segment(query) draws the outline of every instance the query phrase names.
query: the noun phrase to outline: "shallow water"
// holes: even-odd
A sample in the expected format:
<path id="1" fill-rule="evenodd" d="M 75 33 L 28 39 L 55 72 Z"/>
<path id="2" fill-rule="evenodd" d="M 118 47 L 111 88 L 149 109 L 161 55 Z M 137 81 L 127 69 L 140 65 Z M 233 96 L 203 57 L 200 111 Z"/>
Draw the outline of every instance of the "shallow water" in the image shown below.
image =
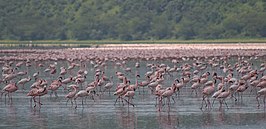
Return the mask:
<path id="1" fill-rule="evenodd" d="M 264 128 L 266 125 L 266 112 L 262 109 L 257 109 L 255 99 L 247 96 L 244 97 L 245 102 L 235 104 L 234 102 L 229 100 L 228 103 L 229 109 L 225 108 L 219 112 L 217 103 L 211 111 L 204 110 L 202 111 L 199 109 L 201 100 L 194 97 L 186 98 L 182 95 L 180 99 L 176 99 L 176 103 L 171 105 L 170 109 L 165 106 L 162 112 L 158 112 L 155 107 L 153 98 L 152 98 L 147 95 L 141 95 L 134 97 L 139 99 L 134 100 L 137 107 L 129 107 L 126 105 L 118 104 L 114 107 L 114 97 L 107 97 L 110 95 L 104 95 L 100 98 L 96 96 L 96 103 L 92 100 L 88 99 L 86 104 L 82 106 L 80 101 L 78 101 L 78 108 L 74 109 L 69 102 L 67 107 L 66 105 L 66 101 L 63 96 L 63 94 L 59 94 L 59 98 L 50 98 L 48 95 L 40 99 L 44 105 L 40 109 L 31 107 L 29 102 L 30 98 L 24 96 L 24 93 L 18 93 L 13 96 L 13 104 L 5 104 L 4 100 L 2 100 L 0 108 L 0 122 L 1 120 L 0 128 L 77 128 L 96 128 L 100 129 L 113 128 L 142 128 L 147 129 L 160 128 L 164 129 L 173 128 L 243 128 L 247 129 L 250 128 Z"/>
<path id="2" fill-rule="evenodd" d="M 151 95 L 149 90 L 144 88 L 144 95 L 141 88 L 140 91 L 140 95 L 137 90 L 132 103 L 136 105 L 135 107 L 124 105 L 121 102 L 114 105 L 116 97 L 112 95 L 115 89 L 113 89 L 110 96 L 107 91 L 100 95 L 95 97 L 95 102 L 91 99 L 89 97 L 83 107 L 80 99 L 77 100 L 78 106 L 76 110 L 73 105 L 72 107 L 70 102 L 66 106 L 66 99 L 63 97 L 68 93 L 60 88 L 58 92 L 59 97 L 57 98 L 47 95 L 42 97 L 41 101 L 43 104 L 41 108 L 35 108 L 30 105 L 30 97 L 25 96 L 34 80 L 26 85 L 26 90 L 24 91 L 20 90 L 13 94 L 13 100 L 12 104 L 5 102 L 4 95 L 1 100 L 0 105 L 0 128 L 8 128 L 12 129 L 17 128 L 21 129 L 25 128 L 64 128 L 68 129 L 77 128 L 82 128 L 105 129 L 110 128 L 123 129 L 127 128 L 134 129 L 134 128 L 149 129 L 159 128 L 161 129 L 184 128 L 218 128 L 222 129 L 227 128 L 239 128 L 243 129 L 256 128 L 266 128 L 266 114 L 263 108 L 257 110 L 257 102 L 254 94 L 249 95 L 249 90 L 243 97 L 242 101 L 235 102 L 231 99 L 226 100 L 229 108 L 223 106 L 222 110 L 219 110 L 219 103 L 216 101 L 212 110 L 200 110 L 201 104 L 201 95 L 196 96 L 191 94 L 190 83 L 182 90 L 180 96 L 175 97 L 175 103 L 172 101 L 170 108 L 166 104 L 160 113 L 155 106 L 155 96 Z M 157 60 L 155 61 L 141 61 L 141 66 L 138 70 L 141 76 L 140 80 L 144 80 L 143 75 L 150 70 L 146 68 L 146 63 L 165 63 L 172 67 L 173 65 L 170 60 Z M 58 77 L 58 73 L 52 76 L 46 73 L 42 72 L 46 67 L 42 68 L 35 68 L 33 62 L 33 66 L 29 70 L 30 75 L 37 71 L 41 71 L 40 77 L 51 81 Z M 107 76 L 114 75 L 115 71 L 123 71 L 118 67 L 113 67 L 112 62 L 107 62 L 107 66 L 105 70 Z M 93 78 L 94 68 L 87 62 L 89 75 L 88 73 L 86 80 L 86 83 L 92 82 Z M 178 74 L 174 74 L 173 77 L 167 77 L 164 83 L 165 87 L 170 86 L 174 78 L 181 76 Z M 127 66 L 132 68 L 132 72 L 136 70 L 134 66 L 136 61 L 132 60 L 127 62 Z M 67 62 L 63 61 L 58 61 L 57 63 L 58 71 L 61 66 L 67 66 Z M 259 66 L 263 59 L 259 60 L 253 60 L 254 68 Z M 127 75 L 134 84 L 134 74 L 128 73 Z M 26 66 L 22 66 L 19 70 L 27 70 Z M 46 65 L 53 63 L 53 61 L 45 61 Z M 235 59 L 228 61 L 233 64 Z M 217 70 L 218 73 L 221 74 L 221 70 Z M 191 63 L 191 61 L 187 61 L 186 63 Z M 117 80 L 115 77 L 114 79 L 115 83 Z M 2 88 L 5 84 L 1 84 Z M 211 71 L 211 68 L 206 69 Z"/>

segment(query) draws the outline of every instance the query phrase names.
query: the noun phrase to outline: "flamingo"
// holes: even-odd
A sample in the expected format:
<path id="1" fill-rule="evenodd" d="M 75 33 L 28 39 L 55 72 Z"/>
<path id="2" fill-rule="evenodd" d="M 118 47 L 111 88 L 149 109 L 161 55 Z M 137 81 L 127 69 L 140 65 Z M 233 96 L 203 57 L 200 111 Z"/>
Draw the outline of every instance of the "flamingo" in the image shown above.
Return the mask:
<path id="1" fill-rule="evenodd" d="M 38 105 L 39 103 L 39 108 L 41 108 L 42 103 L 40 101 L 40 96 L 42 96 L 48 93 L 48 91 L 46 85 L 43 87 L 38 86 L 31 89 L 27 94 L 27 96 L 31 96 L 31 98 L 32 96 L 31 101 L 34 100 L 34 107 L 35 109 L 36 105 L 37 102 L 35 98 L 37 96 L 39 96 L 39 100 Z"/>
<path id="2" fill-rule="evenodd" d="M 223 92 L 225 92 L 224 88 L 222 86 L 221 88 L 217 90 L 217 91 L 213 93 L 212 98 L 214 98 L 212 104 L 212 108 L 213 106 L 213 105 L 218 96 Z"/>
<path id="3" fill-rule="evenodd" d="M 140 78 L 139 74 L 136 73 L 135 78 L 135 84 L 131 85 L 128 86 L 128 90 L 134 90 L 134 92 L 137 88 L 138 90 L 138 84 L 139 86 L 138 81 L 139 76 Z"/>
<path id="4" fill-rule="evenodd" d="M 22 89 L 24 90 L 24 88 L 25 90 L 24 85 L 32 79 L 30 78 L 29 76 L 28 78 L 24 78 L 17 82 L 19 83 L 16 84 L 21 85 L 22 85 Z"/>
<path id="5" fill-rule="evenodd" d="M 217 98 L 219 100 L 220 104 L 219 110 L 221 110 L 223 102 L 226 106 L 228 110 L 229 108 L 225 100 L 231 93 L 232 92 L 229 88 L 228 90 L 220 93 Z"/>
<path id="6" fill-rule="evenodd" d="M 142 87 L 143 89 L 143 95 L 144 93 L 144 87 L 146 87 L 150 82 L 150 80 L 145 80 L 139 83 L 139 87 Z"/>
<path id="7" fill-rule="evenodd" d="M 129 108 L 129 104 L 133 106 L 133 107 L 136 105 L 133 104 L 133 100 L 132 100 L 135 94 L 135 91 L 127 91 L 124 95 L 123 97 L 128 97 L 127 104 L 128 102 L 128 106 Z"/>
<path id="8" fill-rule="evenodd" d="M 205 107 L 209 106 L 208 107 L 208 109 L 211 109 L 211 105 L 209 99 L 210 96 L 214 93 L 215 89 L 214 83 L 213 81 L 211 86 L 209 86 L 205 87 L 202 91 L 202 104 L 200 109 L 202 110 L 203 106 L 203 102 L 205 102 L 206 106 Z M 207 100 L 204 99 L 208 98 L 207 99 Z"/>
<path id="9" fill-rule="evenodd" d="M 82 98 L 82 107 L 83 105 L 83 99 L 85 96 L 85 103 L 86 101 L 86 97 L 92 95 L 92 99 L 94 100 L 93 95 L 91 92 L 93 92 L 95 95 L 96 92 L 94 90 L 92 91 L 80 90 L 78 93 L 77 92 L 73 98 L 75 102 L 75 106 L 76 104 L 75 108 L 76 110 L 77 106 L 76 99 L 78 98 Z"/>
<path id="10" fill-rule="evenodd" d="M 17 77 L 19 75 L 16 73 L 9 73 L 11 74 L 6 74 L 8 75 L 4 76 L 3 81 L 5 81 L 6 82 L 11 80 Z"/>
<path id="11" fill-rule="evenodd" d="M 60 79 L 58 80 L 54 80 L 50 85 L 48 88 L 48 90 L 49 90 L 53 91 L 50 93 L 50 98 L 54 92 L 56 98 L 57 97 L 58 97 L 57 93 L 57 89 L 61 86 L 62 86 L 62 83 Z"/>
<path id="12" fill-rule="evenodd" d="M 261 96 L 263 96 L 264 110 L 265 108 L 265 104 L 266 92 L 266 88 L 261 88 L 263 89 L 260 89 L 257 93 L 256 99 L 258 103 L 257 107 L 259 108 L 260 107 L 259 98 Z"/>
<path id="13" fill-rule="evenodd" d="M 162 94 L 162 95 L 161 99 L 165 98 L 167 98 L 168 109 L 169 108 L 170 110 L 170 97 L 172 97 L 173 101 L 175 99 L 171 96 L 174 94 L 174 92 L 176 89 L 175 83 L 173 84 L 171 85 L 173 86 L 166 88 L 166 89 Z M 161 101 L 163 100 L 159 100 Z"/>
<path id="14" fill-rule="evenodd" d="M 260 81 L 261 80 L 257 85 L 256 87 L 263 88 L 265 88 L 266 86 L 266 80 L 263 80 L 261 77 Z M 265 77 L 266 79 L 266 76 Z"/>
<path id="15" fill-rule="evenodd" d="M 183 77 L 181 82 L 180 83 L 179 79 L 174 80 L 178 82 L 178 83 L 175 84 L 177 90 L 176 90 L 178 93 L 178 97 L 180 95 L 180 91 L 183 86 L 184 88 L 185 83 L 184 85 L 184 79 Z"/>
<path id="16" fill-rule="evenodd" d="M 64 97 L 67 98 L 67 99 L 66 106 L 69 100 L 70 100 L 73 107 L 73 101 L 72 100 L 75 96 L 77 92 L 78 86 L 76 85 L 70 85 L 70 87 L 74 90 L 70 92 Z"/>
<path id="17" fill-rule="evenodd" d="M 60 68 L 61 72 L 60 70 L 60 75 L 64 75 L 63 76 L 67 73 L 67 71 L 65 67 L 62 67 Z"/>
<path id="18" fill-rule="evenodd" d="M 246 82 L 247 81 L 243 81 L 241 79 L 238 87 L 236 91 L 236 93 L 240 93 L 241 101 L 242 101 L 243 92 L 248 88 Z"/>
<path id="19" fill-rule="evenodd" d="M 1 97 L 2 99 L 2 96 L 5 92 L 5 103 L 6 101 L 6 95 L 8 95 L 9 100 L 12 105 L 12 97 L 11 93 L 12 93 L 18 90 L 18 87 L 16 83 L 9 83 L 9 84 L 5 86 L 2 90 Z"/>
<path id="20" fill-rule="evenodd" d="M 63 84 L 67 84 L 72 82 L 73 81 L 73 77 L 68 77 L 70 78 L 67 78 L 61 81 L 62 83 Z M 66 85 L 65 88 L 63 89 L 66 89 Z"/>
<path id="21" fill-rule="evenodd" d="M 155 88 L 156 102 L 155 106 L 157 106 L 157 101 L 158 99 L 159 106 L 158 111 L 161 111 L 162 105 L 162 100 L 161 102 L 162 98 L 162 95 L 165 91 L 167 89 L 163 89 L 162 87 L 163 86 L 159 84 L 159 86 L 158 84 L 156 88 Z"/>
<path id="22" fill-rule="evenodd" d="M 197 82 L 192 84 L 191 89 L 192 89 L 191 96 L 193 92 L 194 90 L 195 92 L 197 97 L 197 89 L 201 86 L 200 81 L 200 80 L 199 78 Z"/>
<path id="23" fill-rule="evenodd" d="M 116 90 L 117 91 L 113 94 L 117 96 L 116 100 L 114 105 L 116 105 L 118 99 L 121 99 L 123 104 L 123 95 L 127 92 L 126 87 L 125 85 L 124 87 L 122 87 Z"/>
<path id="24" fill-rule="evenodd" d="M 109 77 L 111 78 L 110 81 L 111 82 L 106 83 L 104 87 L 104 91 L 103 91 L 104 93 L 106 89 L 107 90 L 109 91 L 109 95 L 110 95 L 110 91 L 114 84 L 112 78 L 113 80 L 113 76 Z"/>
<path id="25" fill-rule="evenodd" d="M 39 72 L 37 72 L 33 74 L 33 76 L 35 79 L 36 81 L 39 75 Z"/>

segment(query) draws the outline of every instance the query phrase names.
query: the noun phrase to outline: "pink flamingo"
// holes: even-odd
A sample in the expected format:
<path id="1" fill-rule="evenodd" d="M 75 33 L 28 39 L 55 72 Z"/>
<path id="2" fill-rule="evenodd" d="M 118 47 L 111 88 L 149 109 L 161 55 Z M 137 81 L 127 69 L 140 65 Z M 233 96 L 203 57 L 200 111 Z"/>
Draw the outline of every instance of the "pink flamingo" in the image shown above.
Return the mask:
<path id="1" fill-rule="evenodd" d="M 61 72 L 60 70 L 60 75 L 64 75 L 63 76 L 67 73 L 67 71 L 65 67 L 62 67 L 60 68 Z"/>
<path id="2" fill-rule="evenodd" d="M 76 85 L 70 85 L 70 87 L 74 90 L 70 92 L 65 96 L 67 99 L 66 106 L 68 102 L 70 100 L 73 107 L 73 101 L 72 100 L 76 94 L 77 92 L 78 86 Z"/>
<path id="3" fill-rule="evenodd" d="M 36 81 L 39 75 L 39 72 L 37 72 L 33 74 L 33 76 L 35 79 Z"/>
<path id="4" fill-rule="evenodd" d="M 173 101 L 175 102 L 173 97 L 172 96 L 174 93 L 174 92 L 176 89 L 175 83 L 173 84 L 171 85 L 173 86 L 166 88 L 166 89 L 162 94 L 162 95 L 161 99 L 165 98 L 167 98 L 168 109 L 169 108 L 170 110 L 170 97 L 172 97 Z M 159 100 L 161 101 L 163 100 Z"/>
<path id="5" fill-rule="evenodd" d="M 57 93 L 57 89 L 61 86 L 62 86 L 62 83 L 60 79 L 58 80 L 56 80 L 52 82 L 48 88 L 48 90 L 49 90 L 53 91 L 50 93 L 50 97 L 51 97 L 53 93 L 54 93 L 56 97 L 58 97 Z"/>
<path id="6" fill-rule="evenodd" d="M 200 81 L 200 79 L 198 79 L 198 81 L 192 84 L 191 89 L 192 89 L 191 96 L 193 92 L 194 90 L 195 92 L 197 97 L 197 89 L 201 86 Z"/>
<path id="7" fill-rule="evenodd" d="M 220 105 L 219 110 L 221 110 L 223 102 L 226 106 L 228 110 L 229 108 L 225 100 L 231 93 L 232 92 L 229 88 L 228 91 L 225 91 L 219 94 L 217 98 L 218 100 L 219 98 Z"/>
<path id="8" fill-rule="evenodd" d="M 126 100 L 128 104 L 128 108 L 129 106 L 129 104 L 133 106 L 133 107 L 136 105 L 133 104 L 133 100 L 132 100 L 135 94 L 135 93 L 134 89 L 133 91 L 127 91 L 124 95 L 123 97 L 128 97 L 128 100 Z"/>
<path id="9" fill-rule="evenodd" d="M 105 92 L 105 90 L 109 90 L 109 96 L 110 94 L 110 90 L 113 86 L 114 84 L 112 80 L 113 78 L 111 75 L 110 80 L 110 82 L 106 83 L 104 87 L 105 88 L 103 92 Z"/>
<path id="10" fill-rule="evenodd" d="M 162 106 L 161 102 L 162 98 L 162 95 L 165 91 L 166 90 L 162 88 L 162 85 L 157 85 L 156 89 L 155 87 L 156 102 L 155 107 L 158 105 L 157 102 L 158 99 L 159 103 L 158 101 L 159 105 L 158 111 L 161 111 Z"/>
<path id="11" fill-rule="evenodd" d="M 245 92 L 248 87 L 246 83 L 246 81 L 242 80 L 240 80 L 239 85 L 239 86 L 236 91 L 236 93 L 240 93 L 241 101 L 244 100 L 242 98 L 244 90 Z M 238 97 L 238 99 L 239 99 L 239 98 Z"/>
<path id="12" fill-rule="evenodd" d="M 124 87 L 122 87 L 116 90 L 117 91 L 113 94 L 117 96 L 116 100 L 114 105 L 116 105 L 118 99 L 122 100 L 122 104 L 123 102 L 123 95 L 126 94 L 127 90 L 125 85 Z"/>
<path id="13" fill-rule="evenodd" d="M 259 108 L 260 107 L 259 98 L 261 96 L 263 96 L 264 110 L 265 108 L 265 104 L 266 92 L 266 88 L 261 88 L 263 89 L 260 89 L 257 93 L 256 99 L 258 103 L 257 107 Z"/>
<path id="14" fill-rule="evenodd" d="M 143 89 L 143 95 L 144 93 L 144 87 L 148 86 L 149 83 L 150 85 L 150 80 L 145 80 L 139 83 L 139 87 L 142 87 Z M 139 91 L 139 93 L 140 93 L 140 92 Z"/>
<path id="15" fill-rule="evenodd" d="M 24 88 L 25 90 L 24 85 L 32 79 L 30 78 L 29 76 L 28 78 L 24 78 L 19 81 L 18 80 L 18 85 L 22 85 L 22 89 L 24 90 Z"/>
<path id="16" fill-rule="evenodd" d="M 69 77 L 67 78 L 63 80 L 62 79 L 62 84 L 67 84 L 72 82 L 73 81 L 73 77 Z M 66 86 L 63 88 L 66 89 Z"/>
<path id="17" fill-rule="evenodd" d="M 213 81 L 211 86 L 209 86 L 205 87 L 202 91 L 202 104 L 200 109 L 202 110 L 203 106 L 203 102 L 205 102 L 206 106 L 204 106 L 209 108 L 207 109 L 211 109 L 211 104 L 209 98 L 214 92 L 215 90 L 214 82 Z M 207 100 L 204 99 L 208 98 L 207 99 Z"/>
<path id="18" fill-rule="evenodd" d="M 177 90 L 176 90 L 178 93 L 178 97 L 180 94 L 180 92 L 181 88 L 185 86 L 184 82 L 184 78 L 183 77 L 181 83 L 178 79 L 174 80 L 178 82 L 175 84 Z"/>
<path id="19" fill-rule="evenodd" d="M 37 102 L 35 98 L 37 97 L 35 96 L 39 96 L 39 102 L 38 100 L 39 108 L 41 108 L 42 103 L 40 101 L 40 96 L 42 96 L 48 93 L 48 91 L 46 87 L 46 85 L 43 87 L 38 86 L 31 89 L 27 94 L 27 96 L 31 96 L 32 98 L 31 99 L 31 103 L 33 99 L 34 101 L 34 107 L 35 109 L 36 105 Z"/>
<path id="20" fill-rule="evenodd" d="M 97 93 L 93 90 L 94 91 L 90 90 L 91 91 L 84 90 L 80 90 L 78 93 L 77 92 L 73 98 L 75 102 L 75 106 L 76 104 L 75 108 L 76 110 L 77 106 L 76 99 L 78 98 L 82 98 L 82 107 L 83 105 L 83 99 L 85 96 L 85 103 L 86 101 L 86 97 L 91 95 L 92 99 L 95 101 L 92 93 L 91 93 L 92 91 L 95 95 Z"/>
<path id="21" fill-rule="evenodd" d="M 11 105 L 12 103 L 12 97 L 11 93 L 12 93 L 18 90 L 18 87 L 16 83 L 9 83 L 9 84 L 5 86 L 2 90 L 1 97 L 2 99 L 2 96 L 5 92 L 5 103 L 6 101 L 6 96 L 7 94 L 10 101 Z"/>

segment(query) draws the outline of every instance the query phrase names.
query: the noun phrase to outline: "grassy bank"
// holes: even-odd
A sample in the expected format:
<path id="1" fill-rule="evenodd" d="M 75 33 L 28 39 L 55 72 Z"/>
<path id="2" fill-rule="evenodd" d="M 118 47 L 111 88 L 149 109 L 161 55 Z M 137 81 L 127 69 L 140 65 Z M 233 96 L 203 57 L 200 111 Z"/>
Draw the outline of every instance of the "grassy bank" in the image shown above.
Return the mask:
<path id="1" fill-rule="evenodd" d="M 97 47 L 98 45 L 109 44 L 199 44 L 208 43 L 206 44 L 215 43 L 241 43 L 266 43 L 266 39 L 220 39 L 218 40 L 146 40 L 128 41 L 108 40 L 99 40 L 95 41 L 93 40 L 85 41 L 65 40 L 46 40 L 30 41 L 26 41 L 6 40 L 0 40 L 0 45 L 3 46 L 11 46 L 24 47 L 45 46 L 49 46 L 70 47 L 74 46 L 81 47 Z"/>

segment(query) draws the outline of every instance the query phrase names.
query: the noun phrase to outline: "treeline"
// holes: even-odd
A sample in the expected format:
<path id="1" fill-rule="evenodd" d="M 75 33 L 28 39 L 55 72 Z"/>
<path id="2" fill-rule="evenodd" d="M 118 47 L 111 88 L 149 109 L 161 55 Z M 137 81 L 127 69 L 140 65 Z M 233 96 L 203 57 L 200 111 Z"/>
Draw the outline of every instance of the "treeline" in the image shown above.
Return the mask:
<path id="1" fill-rule="evenodd" d="M 146 40 L 169 39 L 215 39 L 238 38 L 261 38 L 266 37 L 266 0 L 0 0 L 0 40 L 6 40 L 10 39 L 15 40 L 100 40 L 104 39 L 111 40 Z"/>

